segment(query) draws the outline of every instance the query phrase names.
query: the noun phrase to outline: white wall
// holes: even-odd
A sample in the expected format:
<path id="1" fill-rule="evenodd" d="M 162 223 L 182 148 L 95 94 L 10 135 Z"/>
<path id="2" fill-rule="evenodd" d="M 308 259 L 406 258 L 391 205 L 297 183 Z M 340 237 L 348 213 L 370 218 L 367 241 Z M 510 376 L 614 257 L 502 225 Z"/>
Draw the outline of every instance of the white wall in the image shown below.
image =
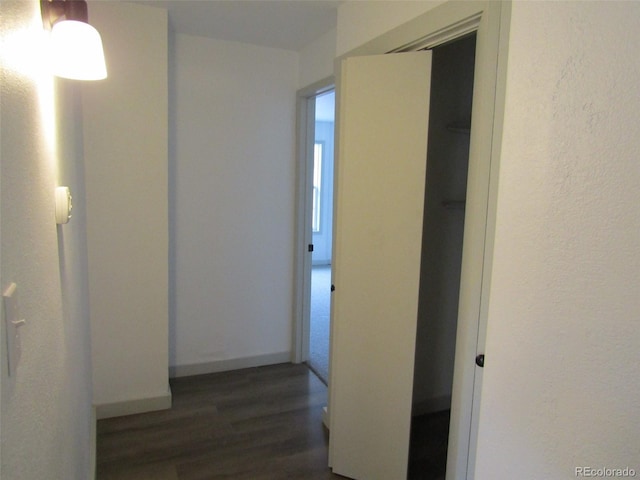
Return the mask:
<path id="1" fill-rule="evenodd" d="M 305 47 L 300 53 L 299 80 L 298 87 L 303 88 L 333 75 L 335 58 L 408 21 L 443 3 L 443 0 L 390 0 L 372 1 L 350 0 L 339 4 L 337 15 L 337 27 Z"/>
<path id="2" fill-rule="evenodd" d="M 353 49 L 443 3 L 439 0 L 423 0 L 419 1 L 411 0 L 393 0 L 371 1 L 351 0 L 340 4 L 338 8 L 336 48 L 337 56 L 343 55 Z"/>
<path id="3" fill-rule="evenodd" d="M 4 311 L 0 323 L 2 338 L 0 342 L 0 434 L 1 448 L 0 477 L 8 479 L 38 480 L 45 478 L 85 480 L 92 477 L 95 445 L 94 421 L 91 403 L 91 368 L 85 225 L 86 219 L 83 177 L 80 99 L 77 85 L 63 80 L 55 91 L 52 77 L 41 68 L 44 64 L 40 10 L 38 1 L 2 1 L 0 5 L 1 25 L 0 76 L 1 242 L 0 286 L 3 291 L 12 282 L 17 282 L 20 311 L 27 324 L 21 328 L 22 354 L 16 375 L 8 378 L 5 345 L 6 337 Z M 53 198 L 54 187 L 59 184 L 70 186 L 74 197 L 73 217 L 69 224 L 56 227 Z"/>
<path id="4" fill-rule="evenodd" d="M 336 28 L 328 32 L 301 50 L 299 58 L 299 76 L 298 87 L 303 88 L 325 79 L 334 75 L 334 62 L 336 54 Z"/>
<path id="5" fill-rule="evenodd" d="M 172 268 L 175 272 L 171 326 L 171 364 L 176 375 L 181 375 L 289 360 L 292 330 L 292 313 L 295 163 L 294 153 L 295 101 L 298 84 L 298 54 L 288 51 L 176 34 L 173 51 L 172 96 L 172 155 L 170 169 Z"/>
<path id="6" fill-rule="evenodd" d="M 109 77 L 105 80 L 83 85 L 88 224 L 89 280 L 94 362 L 94 399 L 101 417 L 169 406 L 168 375 L 168 84 L 168 45 L 167 12 L 163 9 L 118 2 L 92 2 L 89 6 L 90 21 L 102 34 Z"/>
<path id="7" fill-rule="evenodd" d="M 640 382 L 638 313 L 640 309 L 640 211 L 638 204 L 640 129 L 638 125 L 640 66 L 636 55 L 640 47 L 640 4 L 632 2 L 547 2 L 543 8 L 535 2 L 514 2 L 512 15 L 494 259 L 480 423 L 476 479 L 505 479 L 576 478 L 575 467 L 632 467 L 640 476 Z"/>

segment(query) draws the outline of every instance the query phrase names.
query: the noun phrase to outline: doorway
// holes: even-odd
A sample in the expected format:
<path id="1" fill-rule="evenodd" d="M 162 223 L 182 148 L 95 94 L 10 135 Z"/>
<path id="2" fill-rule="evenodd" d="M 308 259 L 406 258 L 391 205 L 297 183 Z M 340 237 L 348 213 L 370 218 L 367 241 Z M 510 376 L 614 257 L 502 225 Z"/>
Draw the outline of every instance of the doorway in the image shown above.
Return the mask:
<path id="1" fill-rule="evenodd" d="M 432 65 L 429 124 L 420 281 L 414 369 L 413 398 L 408 479 L 412 480 L 445 478 L 457 325 L 468 169 L 476 40 L 475 34 L 434 48 Z"/>
<path id="2" fill-rule="evenodd" d="M 297 234 L 295 258 L 293 343 L 292 348 L 292 362 L 297 363 L 305 362 L 324 383 L 328 385 L 329 373 L 329 354 L 332 257 L 333 235 L 335 89 L 334 81 L 331 77 L 298 91 L 297 120 L 298 132 L 297 199 L 296 226 Z"/>
<path id="3" fill-rule="evenodd" d="M 339 64 L 340 83 L 338 91 L 340 116 L 337 191 L 333 305 L 328 420 L 331 429 L 329 463 L 334 472 L 356 479 L 407 478 L 411 418 L 413 409 L 413 386 L 419 293 L 425 176 L 417 167 L 425 168 L 427 127 L 421 114 L 412 107 L 424 101 L 423 94 L 430 81 L 430 70 L 424 68 L 432 51 L 418 52 L 426 48 L 435 48 L 475 32 L 476 42 L 473 90 L 473 123 L 470 134 L 468 178 L 464 216 L 464 242 L 460 278 L 453 382 L 451 393 L 446 472 L 446 480 L 473 479 L 482 371 L 476 357 L 483 353 L 491 270 L 499 153 L 495 148 L 501 133 L 504 68 L 509 10 L 500 2 L 446 2 L 421 16 L 344 54 Z M 393 202 L 371 202 L 378 197 L 367 193 L 384 191 Z M 427 56 L 402 58 L 406 54 Z"/>
<path id="4" fill-rule="evenodd" d="M 329 370 L 330 310 L 331 294 L 331 275 L 333 212 L 334 129 L 335 123 L 335 91 L 332 89 L 315 96 L 314 135 L 313 157 L 311 228 L 312 226 L 312 257 L 311 290 L 309 321 L 309 350 L 308 365 L 324 383 L 328 384 Z"/>

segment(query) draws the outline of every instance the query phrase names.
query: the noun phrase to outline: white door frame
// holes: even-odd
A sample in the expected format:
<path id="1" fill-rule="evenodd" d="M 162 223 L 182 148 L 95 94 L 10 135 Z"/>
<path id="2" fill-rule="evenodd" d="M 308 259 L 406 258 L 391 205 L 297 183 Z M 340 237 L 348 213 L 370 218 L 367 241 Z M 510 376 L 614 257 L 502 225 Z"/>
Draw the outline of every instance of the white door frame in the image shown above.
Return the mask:
<path id="1" fill-rule="evenodd" d="M 315 142 L 315 97 L 334 89 L 335 82 L 333 77 L 329 77 L 297 91 L 296 150 L 297 157 L 296 168 L 296 224 L 294 270 L 293 333 L 292 356 L 292 362 L 299 363 L 309 360 L 310 307 L 312 255 L 308 250 L 308 245 L 313 244 L 311 222 L 312 208 L 313 147 Z"/>
<path id="2" fill-rule="evenodd" d="M 478 421 L 477 416 L 482 373 L 475 365 L 475 354 L 484 352 L 495 223 L 500 140 L 502 129 L 510 3 L 497 1 L 451 1 L 439 6 L 342 56 L 337 60 L 353 56 L 382 54 L 431 48 L 472 32 L 477 32 L 473 104 L 464 238 L 452 400 L 450 434 L 447 467 L 447 480 L 472 479 L 474 474 L 475 454 Z M 330 370 L 328 418 L 331 426 L 332 375 Z M 336 105 L 339 110 L 340 84 L 336 88 Z M 338 61 L 336 78 L 340 78 L 340 62 Z M 336 157 L 336 171 L 341 158 Z M 340 141 L 336 137 L 336 153 Z"/>

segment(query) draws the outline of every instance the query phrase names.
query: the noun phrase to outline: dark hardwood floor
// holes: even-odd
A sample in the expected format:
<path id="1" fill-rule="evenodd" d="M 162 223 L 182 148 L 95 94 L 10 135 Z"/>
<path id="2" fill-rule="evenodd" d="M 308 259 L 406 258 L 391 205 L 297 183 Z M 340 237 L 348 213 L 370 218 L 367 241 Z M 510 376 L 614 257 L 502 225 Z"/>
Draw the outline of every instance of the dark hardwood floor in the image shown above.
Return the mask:
<path id="1" fill-rule="evenodd" d="M 412 418 L 408 472 L 407 480 L 445 480 L 448 443 L 448 438 L 450 415 L 450 409 L 418 416 Z"/>
<path id="2" fill-rule="evenodd" d="M 97 480 L 203 480 L 226 479 L 243 480 L 338 479 L 343 477 L 332 474 L 327 465 L 328 434 L 322 425 L 322 407 L 326 405 L 327 388 L 305 365 L 283 364 L 271 366 L 170 380 L 174 406 L 169 410 L 98 421 Z"/>

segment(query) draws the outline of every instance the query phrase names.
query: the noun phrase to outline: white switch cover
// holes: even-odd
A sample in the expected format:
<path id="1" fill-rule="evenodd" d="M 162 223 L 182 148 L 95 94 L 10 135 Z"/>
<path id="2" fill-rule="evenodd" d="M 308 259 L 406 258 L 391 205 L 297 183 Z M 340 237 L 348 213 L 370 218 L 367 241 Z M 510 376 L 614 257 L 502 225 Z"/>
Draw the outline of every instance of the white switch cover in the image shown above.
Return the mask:
<path id="1" fill-rule="evenodd" d="M 21 344 L 19 332 L 21 326 L 25 325 L 25 319 L 20 319 L 17 294 L 17 285 L 13 282 L 5 291 L 3 295 L 5 314 L 7 346 L 9 376 L 14 376 L 20 359 L 21 351 Z"/>

